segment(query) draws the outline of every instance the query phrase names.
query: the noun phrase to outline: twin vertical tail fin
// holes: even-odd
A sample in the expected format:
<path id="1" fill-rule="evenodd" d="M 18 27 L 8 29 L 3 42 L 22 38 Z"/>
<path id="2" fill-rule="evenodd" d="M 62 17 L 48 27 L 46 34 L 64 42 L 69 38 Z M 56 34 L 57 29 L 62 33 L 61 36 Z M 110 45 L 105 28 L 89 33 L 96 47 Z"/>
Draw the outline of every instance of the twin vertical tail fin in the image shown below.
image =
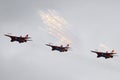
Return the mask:
<path id="1" fill-rule="evenodd" d="M 67 47 L 69 47 L 69 44 L 67 44 Z"/>
<path id="2" fill-rule="evenodd" d="M 70 49 L 69 44 L 67 44 L 66 48 L 69 49 Z"/>
<path id="3" fill-rule="evenodd" d="M 114 48 L 111 52 L 111 53 L 116 54 Z"/>
<path id="4" fill-rule="evenodd" d="M 112 54 L 113 53 L 116 51 L 112 50 Z"/>
<path id="5" fill-rule="evenodd" d="M 27 38 L 28 38 L 28 34 L 24 37 Z"/>
<path id="6" fill-rule="evenodd" d="M 33 40 L 28 40 L 32 37 L 28 37 L 28 33 L 25 37 L 25 38 L 27 41 L 31 41 Z"/>

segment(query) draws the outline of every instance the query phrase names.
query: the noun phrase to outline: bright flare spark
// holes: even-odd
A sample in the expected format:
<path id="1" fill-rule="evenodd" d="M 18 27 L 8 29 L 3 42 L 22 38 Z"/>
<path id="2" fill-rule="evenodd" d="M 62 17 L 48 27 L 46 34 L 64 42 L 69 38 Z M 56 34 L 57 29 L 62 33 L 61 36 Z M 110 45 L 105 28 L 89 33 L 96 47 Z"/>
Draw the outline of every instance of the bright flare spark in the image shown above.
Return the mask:
<path id="1" fill-rule="evenodd" d="M 49 32 L 48 33 L 58 39 L 60 43 L 61 42 L 67 44 L 71 44 L 71 41 L 67 36 L 65 32 L 65 30 L 68 26 L 68 24 L 66 20 L 62 17 L 58 15 L 58 13 L 54 10 L 48 10 L 45 12 L 41 11 L 40 14 L 40 16 L 43 21 L 43 24 L 44 22 L 47 26 Z"/>

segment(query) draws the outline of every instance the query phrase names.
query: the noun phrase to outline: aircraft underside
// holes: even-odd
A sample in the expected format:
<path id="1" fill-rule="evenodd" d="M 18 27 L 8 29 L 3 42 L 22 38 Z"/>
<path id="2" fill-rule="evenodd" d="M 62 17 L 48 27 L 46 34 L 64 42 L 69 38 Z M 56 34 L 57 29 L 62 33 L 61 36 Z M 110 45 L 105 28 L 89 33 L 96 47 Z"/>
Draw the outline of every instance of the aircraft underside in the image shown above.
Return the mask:
<path id="1" fill-rule="evenodd" d="M 103 57 L 107 59 L 108 58 L 113 58 L 113 56 L 111 55 L 99 54 L 98 53 L 97 58 L 102 57 Z"/>
<path id="2" fill-rule="evenodd" d="M 60 48 L 54 48 L 53 46 L 52 51 L 57 50 L 61 52 L 63 52 L 67 51 L 67 50 Z"/>
<path id="3" fill-rule="evenodd" d="M 17 38 L 11 38 L 11 42 L 18 41 L 20 43 L 27 42 L 27 40 L 25 40 Z"/>

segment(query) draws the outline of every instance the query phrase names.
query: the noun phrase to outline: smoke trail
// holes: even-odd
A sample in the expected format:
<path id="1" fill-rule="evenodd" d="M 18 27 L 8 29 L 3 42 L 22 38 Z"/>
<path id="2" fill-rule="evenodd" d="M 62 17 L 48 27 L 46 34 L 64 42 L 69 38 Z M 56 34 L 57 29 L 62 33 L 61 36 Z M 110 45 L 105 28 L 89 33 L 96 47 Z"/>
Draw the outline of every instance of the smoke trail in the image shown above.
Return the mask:
<path id="1" fill-rule="evenodd" d="M 61 16 L 54 10 L 48 10 L 46 11 L 42 11 L 40 12 L 40 16 L 44 24 L 45 23 L 47 25 L 48 33 L 57 39 L 59 43 L 66 44 L 71 44 L 72 41 L 71 40 L 68 36 L 65 31 L 66 29 L 69 25 L 65 19 Z"/>

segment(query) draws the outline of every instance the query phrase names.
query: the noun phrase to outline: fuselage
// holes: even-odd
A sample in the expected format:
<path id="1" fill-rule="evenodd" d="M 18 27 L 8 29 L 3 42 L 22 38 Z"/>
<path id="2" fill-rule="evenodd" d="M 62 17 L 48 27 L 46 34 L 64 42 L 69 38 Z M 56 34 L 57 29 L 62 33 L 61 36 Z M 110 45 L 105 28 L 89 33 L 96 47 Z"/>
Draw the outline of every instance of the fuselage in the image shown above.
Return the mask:
<path id="1" fill-rule="evenodd" d="M 105 59 L 109 58 L 113 58 L 113 55 L 117 53 L 114 53 L 110 52 L 112 53 L 103 52 L 91 51 L 92 52 L 97 54 L 97 58 L 102 57 L 107 58 Z"/>
<path id="2" fill-rule="evenodd" d="M 46 45 L 51 47 L 53 52 L 55 50 L 62 52 L 67 52 L 69 48 L 67 45 L 66 47 L 60 46 L 55 46 L 48 44 L 46 44 Z"/>
<path id="3" fill-rule="evenodd" d="M 65 47 L 51 46 L 53 51 L 56 50 L 60 51 L 61 52 L 65 52 L 69 49 Z"/>
<path id="4" fill-rule="evenodd" d="M 27 42 L 29 40 L 27 39 L 31 37 L 24 37 L 20 36 L 20 37 L 8 35 L 5 34 L 5 36 L 7 36 L 11 38 L 11 42 L 12 42 L 16 41 L 20 43 Z"/>
<path id="5" fill-rule="evenodd" d="M 24 38 L 20 37 L 11 37 L 11 42 L 18 41 L 20 43 L 21 43 L 28 41 Z"/>

